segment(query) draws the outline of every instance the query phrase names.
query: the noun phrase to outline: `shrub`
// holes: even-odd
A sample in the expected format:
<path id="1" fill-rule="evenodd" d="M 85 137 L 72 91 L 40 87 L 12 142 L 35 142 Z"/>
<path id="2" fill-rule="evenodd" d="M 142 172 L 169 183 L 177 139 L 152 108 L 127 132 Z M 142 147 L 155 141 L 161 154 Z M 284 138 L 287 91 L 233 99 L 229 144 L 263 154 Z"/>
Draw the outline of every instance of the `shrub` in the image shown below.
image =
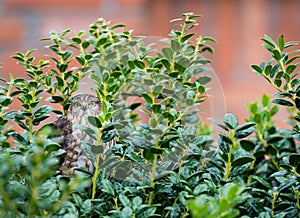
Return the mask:
<path id="1" fill-rule="evenodd" d="M 0 91 L 0 213 L 1 217 L 92 217 L 224 217 L 297 217 L 300 210 L 299 195 L 300 157 L 296 142 L 299 138 L 300 102 L 299 80 L 296 71 L 297 50 L 286 51 L 296 43 L 285 42 L 281 35 L 276 42 L 266 35 L 263 39 L 264 46 L 272 55 L 272 61 L 252 66 L 255 72 L 268 80 L 278 91 L 275 100 L 264 94 L 260 102 L 248 104 L 250 116 L 241 124 L 234 114 L 226 114 L 223 121 L 213 120 L 222 130 L 216 147 L 213 139 L 211 129 L 199 119 L 199 113 L 205 99 L 210 79 L 205 73 L 210 62 L 202 56 L 204 52 L 214 53 L 210 43 L 216 41 L 210 37 L 195 36 L 191 31 L 197 24 L 198 15 L 187 13 L 172 21 L 176 24 L 169 37 L 164 39 L 164 47 L 154 50 L 155 46 L 147 43 L 140 37 L 135 36 L 121 24 L 114 25 L 101 18 L 91 25 L 88 31 L 82 31 L 72 36 L 70 29 L 59 33 L 52 31 L 49 38 L 41 39 L 51 43 L 47 47 L 53 55 L 46 55 L 45 59 L 37 60 L 33 55 L 34 49 L 25 53 L 17 52 L 14 57 L 25 69 L 26 77 L 3 79 Z M 64 116 L 70 103 L 70 97 L 80 88 L 81 82 L 87 76 L 94 85 L 93 92 L 102 102 L 102 114 L 90 120 L 94 128 L 84 129 L 89 135 L 98 134 L 105 142 L 115 136 L 116 144 L 110 150 L 110 155 L 104 157 L 99 145 L 91 145 L 89 156 L 97 167 L 93 176 L 84 172 L 71 177 L 60 174 L 59 157 L 65 152 L 54 139 L 51 117 L 55 115 Z M 294 114 L 291 120 L 291 129 L 279 129 L 272 120 L 279 108 L 276 104 L 288 106 Z M 17 98 L 22 108 L 14 111 L 11 104 Z"/>

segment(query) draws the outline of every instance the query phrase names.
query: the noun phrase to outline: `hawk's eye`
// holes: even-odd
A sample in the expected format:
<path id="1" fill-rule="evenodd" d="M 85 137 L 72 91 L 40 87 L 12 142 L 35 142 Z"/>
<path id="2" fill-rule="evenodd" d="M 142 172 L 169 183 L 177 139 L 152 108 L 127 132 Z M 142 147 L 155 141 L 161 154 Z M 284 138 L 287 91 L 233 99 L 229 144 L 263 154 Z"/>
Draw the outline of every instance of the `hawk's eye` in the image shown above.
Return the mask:
<path id="1" fill-rule="evenodd" d="M 74 105 L 75 108 L 79 108 L 81 106 L 80 103 L 76 102 Z"/>
<path id="2" fill-rule="evenodd" d="M 96 106 L 96 102 L 94 101 L 93 101 L 89 103 L 89 106 L 92 107 Z"/>

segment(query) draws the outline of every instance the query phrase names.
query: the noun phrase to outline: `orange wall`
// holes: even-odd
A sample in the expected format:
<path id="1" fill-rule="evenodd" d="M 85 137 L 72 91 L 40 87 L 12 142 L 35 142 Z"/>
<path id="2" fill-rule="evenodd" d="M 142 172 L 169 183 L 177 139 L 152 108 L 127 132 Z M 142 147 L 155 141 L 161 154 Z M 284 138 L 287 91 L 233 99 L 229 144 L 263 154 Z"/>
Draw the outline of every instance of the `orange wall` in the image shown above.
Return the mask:
<path id="1" fill-rule="evenodd" d="M 220 89 L 213 93 L 215 97 L 211 106 L 214 110 L 221 107 L 228 112 L 233 112 L 242 118 L 247 116 L 246 102 L 251 102 L 261 97 L 263 93 L 272 93 L 276 92 L 263 79 L 253 73 L 250 68 L 250 64 L 259 64 L 262 60 L 267 61 L 271 58 L 263 49 L 259 38 L 266 34 L 276 38 L 279 34 L 283 34 L 287 40 L 300 40 L 300 1 L 296 0 L 164 0 L 50 0 L 46 1 L 38 0 L 1 0 L 0 5 L 0 62 L 4 66 L 0 71 L 1 77 L 7 77 L 7 73 L 21 74 L 23 69 L 17 66 L 11 56 L 16 51 L 24 51 L 34 48 L 41 48 L 43 44 L 37 39 L 47 36 L 50 30 L 54 29 L 59 31 L 67 29 L 78 30 L 87 29 L 88 25 L 100 17 L 124 23 L 130 28 L 134 29 L 134 34 L 155 37 L 167 36 L 171 26 L 169 20 L 180 16 L 182 12 L 192 11 L 204 15 L 200 22 L 200 26 L 196 30 L 202 35 L 209 35 L 215 37 L 218 42 L 215 47 L 215 53 L 212 65 L 221 84 Z M 223 93 L 226 100 L 226 106 L 222 100 Z"/>

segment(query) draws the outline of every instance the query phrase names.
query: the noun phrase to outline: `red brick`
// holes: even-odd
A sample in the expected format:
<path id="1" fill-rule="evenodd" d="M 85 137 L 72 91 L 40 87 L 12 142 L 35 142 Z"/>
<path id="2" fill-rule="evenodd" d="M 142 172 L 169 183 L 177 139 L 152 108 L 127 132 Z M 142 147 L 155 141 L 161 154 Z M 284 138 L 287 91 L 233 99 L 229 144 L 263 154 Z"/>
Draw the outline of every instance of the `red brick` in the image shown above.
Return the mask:
<path id="1" fill-rule="evenodd" d="M 69 29 L 73 32 L 68 35 L 72 36 L 77 32 L 81 30 L 88 30 L 89 26 L 92 22 L 96 21 L 98 17 L 97 18 L 95 14 L 88 15 L 84 17 L 76 17 L 76 15 L 72 15 L 66 14 L 64 15 L 52 13 L 47 13 L 47 15 L 43 17 L 40 21 L 40 27 L 39 25 L 40 35 L 36 37 L 45 37 L 49 36 L 49 32 L 53 30 L 60 32 Z"/>
<path id="2" fill-rule="evenodd" d="M 25 33 L 25 26 L 21 19 L 20 19 L 13 17 L 8 17 L 0 16 L 0 28 L 1 32 L 0 37 L 0 46 L 10 43 L 20 40 L 24 37 Z"/>
<path id="3" fill-rule="evenodd" d="M 118 0 L 118 2 L 119 2 L 121 6 L 140 6 L 145 4 L 146 2 L 146 0 Z"/>
<path id="4" fill-rule="evenodd" d="M 5 0 L 5 5 L 9 7 L 15 7 L 30 8 L 34 8 L 32 9 L 43 7 L 43 8 L 54 7 L 58 7 L 58 8 L 63 6 L 76 7 L 92 7 L 99 6 L 101 2 L 101 0 L 51 0 L 47 1 L 39 0 Z"/>
<path id="5" fill-rule="evenodd" d="M 49 36 L 49 32 L 52 30 L 56 30 L 58 32 L 68 29 L 72 30 L 72 33 L 69 35 L 72 36 L 76 33 L 81 30 L 88 31 L 90 24 L 96 21 L 101 15 L 96 13 L 92 13 L 92 14 L 79 17 L 72 14 L 51 16 L 53 14 L 46 14 L 50 16 L 45 16 L 41 21 L 39 30 L 41 31 L 39 37 L 45 37 Z M 147 27 L 143 25 L 146 21 L 146 20 L 142 18 L 136 19 L 133 16 L 132 18 L 120 16 L 116 17 L 112 16 L 113 17 L 104 17 L 107 21 L 111 20 L 114 24 L 121 23 L 125 24 L 128 29 L 134 29 L 134 35 L 145 35 L 147 31 Z M 73 21 L 76 20 L 76 22 Z"/>

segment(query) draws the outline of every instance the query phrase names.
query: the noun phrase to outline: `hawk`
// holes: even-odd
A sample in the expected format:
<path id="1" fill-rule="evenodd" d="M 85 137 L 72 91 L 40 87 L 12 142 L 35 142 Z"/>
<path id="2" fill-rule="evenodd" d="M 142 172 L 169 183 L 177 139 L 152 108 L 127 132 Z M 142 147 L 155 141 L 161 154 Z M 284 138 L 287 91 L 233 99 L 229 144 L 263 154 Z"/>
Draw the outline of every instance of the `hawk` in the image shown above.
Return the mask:
<path id="1" fill-rule="evenodd" d="M 66 116 L 58 119 L 54 124 L 55 128 L 60 130 L 60 141 L 65 152 L 62 159 L 62 165 L 61 170 L 63 174 L 74 174 L 74 168 L 85 168 L 92 173 L 94 172 L 94 166 L 91 160 L 87 156 L 84 151 L 83 146 L 83 142 L 87 142 L 92 145 L 97 143 L 96 140 L 89 136 L 80 126 L 91 127 L 91 123 L 87 119 L 88 116 L 98 116 L 102 111 L 102 106 L 101 102 L 97 97 L 87 94 L 78 94 L 71 98 L 71 103 L 68 109 Z M 103 152 L 105 153 L 108 148 L 113 145 L 110 143 L 103 143 Z"/>

